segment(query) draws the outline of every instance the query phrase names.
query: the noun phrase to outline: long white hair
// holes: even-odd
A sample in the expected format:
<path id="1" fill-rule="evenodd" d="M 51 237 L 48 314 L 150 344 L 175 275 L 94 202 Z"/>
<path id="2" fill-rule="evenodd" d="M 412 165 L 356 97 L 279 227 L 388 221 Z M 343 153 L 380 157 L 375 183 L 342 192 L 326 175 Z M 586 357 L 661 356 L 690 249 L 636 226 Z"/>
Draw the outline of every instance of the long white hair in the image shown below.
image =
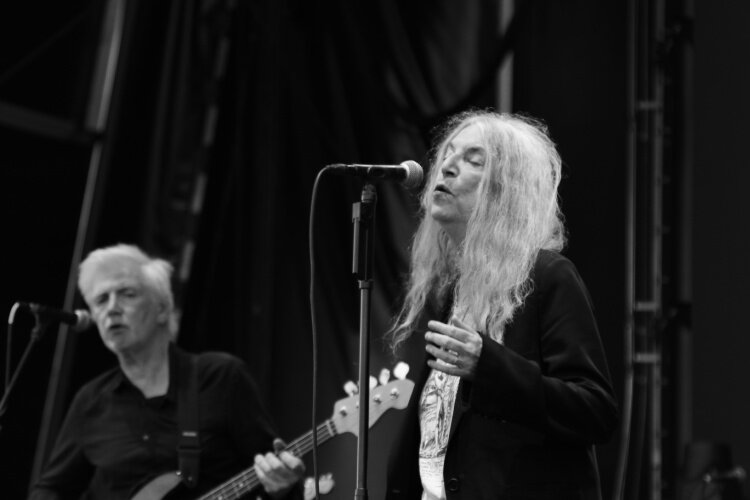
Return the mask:
<path id="1" fill-rule="evenodd" d="M 565 243 L 565 231 L 557 193 L 561 175 L 561 159 L 544 126 L 535 120 L 523 116 L 482 111 L 474 111 L 458 115 L 449 120 L 433 153 L 430 173 L 421 199 L 422 217 L 412 245 L 410 275 L 404 304 L 389 333 L 393 350 L 410 336 L 430 295 L 443 304 L 453 292 L 453 313 L 478 330 L 501 342 L 505 326 L 531 290 L 530 274 L 540 249 L 561 250 Z M 486 153 L 486 161 L 482 179 L 478 187 L 478 200 L 468 221 L 465 240 L 457 246 L 442 228 L 430 215 L 433 193 L 447 146 L 462 129 L 475 124 L 479 126 Z"/>

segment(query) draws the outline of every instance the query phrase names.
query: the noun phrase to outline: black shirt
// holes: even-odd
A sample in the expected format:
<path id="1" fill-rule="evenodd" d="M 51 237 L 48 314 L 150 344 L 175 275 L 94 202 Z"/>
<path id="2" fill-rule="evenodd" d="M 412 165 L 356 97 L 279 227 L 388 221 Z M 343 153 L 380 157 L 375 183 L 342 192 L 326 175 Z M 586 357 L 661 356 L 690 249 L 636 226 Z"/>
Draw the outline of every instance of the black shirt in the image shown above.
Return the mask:
<path id="1" fill-rule="evenodd" d="M 177 418 L 177 401 L 178 363 L 184 363 L 189 355 L 172 344 L 169 351 L 170 381 L 168 392 L 164 396 L 147 398 L 127 379 L 119 367 L 105 373 L 85 385 L 75 397 L 62 428 L 48 465 L 31 494 L 33 500 L 81 498 L 114 500 L 129 498 L 154 477 L 178 469 L 177 448 L 179 433 Z M 254 455 L 272 450 L 272 442 L 276 434 L 259 396 L 257 388 L 245 364 L 236 357 L 222 353 L 205 353 L 197 356 L 199 396 L 199 428 L 201 439 L 201 460 L 199 484 L 191 494 L 206 490 L 251 465 Z"/>

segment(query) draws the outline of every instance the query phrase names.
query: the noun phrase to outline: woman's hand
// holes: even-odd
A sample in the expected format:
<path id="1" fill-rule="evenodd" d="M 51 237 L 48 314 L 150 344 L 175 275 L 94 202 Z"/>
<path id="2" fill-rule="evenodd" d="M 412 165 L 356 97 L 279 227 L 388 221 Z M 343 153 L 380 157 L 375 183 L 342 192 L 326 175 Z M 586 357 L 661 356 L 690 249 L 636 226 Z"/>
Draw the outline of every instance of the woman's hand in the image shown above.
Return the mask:
<path id="1" fill-rule="evenodd" d="M 448 324 L 433 320 L 428 322 L 429 331 L 425 334 L 426 346 L 426 351 L 436 358 L 428 360 L 428 366 L 448 374 L 458 376 L 470 380 L 474 379 L 479 358 L 482 348 L 482 338 L 480 334 L 464 323 L 458 317 L 453 316 Z"/>

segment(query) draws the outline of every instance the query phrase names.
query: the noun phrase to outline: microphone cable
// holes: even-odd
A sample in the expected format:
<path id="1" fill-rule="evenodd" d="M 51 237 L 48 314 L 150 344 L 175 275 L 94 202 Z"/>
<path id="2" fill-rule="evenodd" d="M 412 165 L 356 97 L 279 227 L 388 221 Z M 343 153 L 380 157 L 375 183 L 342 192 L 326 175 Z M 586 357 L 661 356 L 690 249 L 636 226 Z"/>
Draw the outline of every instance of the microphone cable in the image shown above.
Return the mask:
<path id="1" fill-rule="evenodd" d="M 315 301 L 315 271 L 316 267 L 315 262 L 314 241 L 315 209 L 317 202 L 319 184 L 322 175 L 326 170 L 327 167 L 319 171 L 314 181 L 311 198 L 308 228 L 308 250 L 310 262 L 310 268 L 309 272 L 310 278 L 309 300 L 310 304 L 311 331 L 312 339 L 312 406 L 311 413 L 312 423 L 311 428 L 313 429 L 312 436 L 313 439 L 312 450 L 313 476 L 315 499 L 319 500 L 318 465 L 317 449 L 318 445 L 316 405 L 317 406 L 318 349 L 317 334 L 317 325 Z"/>
<path id="2" fill-rule="evenodd" d="M 5 371 L 4 380 L 4 394 L 7 390 L 10 382 L 10 375 L 11 369 L 10 369 L 12 358 L 11 360 L 12 343 L 13 327 L 17 310 L 21 307 L 21 302 L 15 302 L 11 308 L 8 319 L 8 323 L 6 341 Z"/>

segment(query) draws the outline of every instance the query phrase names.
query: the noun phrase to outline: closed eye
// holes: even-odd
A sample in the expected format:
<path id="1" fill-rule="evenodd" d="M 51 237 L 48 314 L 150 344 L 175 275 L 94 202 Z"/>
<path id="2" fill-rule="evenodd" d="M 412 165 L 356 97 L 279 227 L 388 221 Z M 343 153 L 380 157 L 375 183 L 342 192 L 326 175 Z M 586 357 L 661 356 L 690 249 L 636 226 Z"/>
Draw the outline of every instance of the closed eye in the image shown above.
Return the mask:
<path id="1" fill-rule="evenodd" d="M 464 157 L 466 161 L 473 165 L 477 167 L 484 167 L 486 160 L 484 153 L 481 149 L 477 148 L 472 148 L 467 151 Z"/>

